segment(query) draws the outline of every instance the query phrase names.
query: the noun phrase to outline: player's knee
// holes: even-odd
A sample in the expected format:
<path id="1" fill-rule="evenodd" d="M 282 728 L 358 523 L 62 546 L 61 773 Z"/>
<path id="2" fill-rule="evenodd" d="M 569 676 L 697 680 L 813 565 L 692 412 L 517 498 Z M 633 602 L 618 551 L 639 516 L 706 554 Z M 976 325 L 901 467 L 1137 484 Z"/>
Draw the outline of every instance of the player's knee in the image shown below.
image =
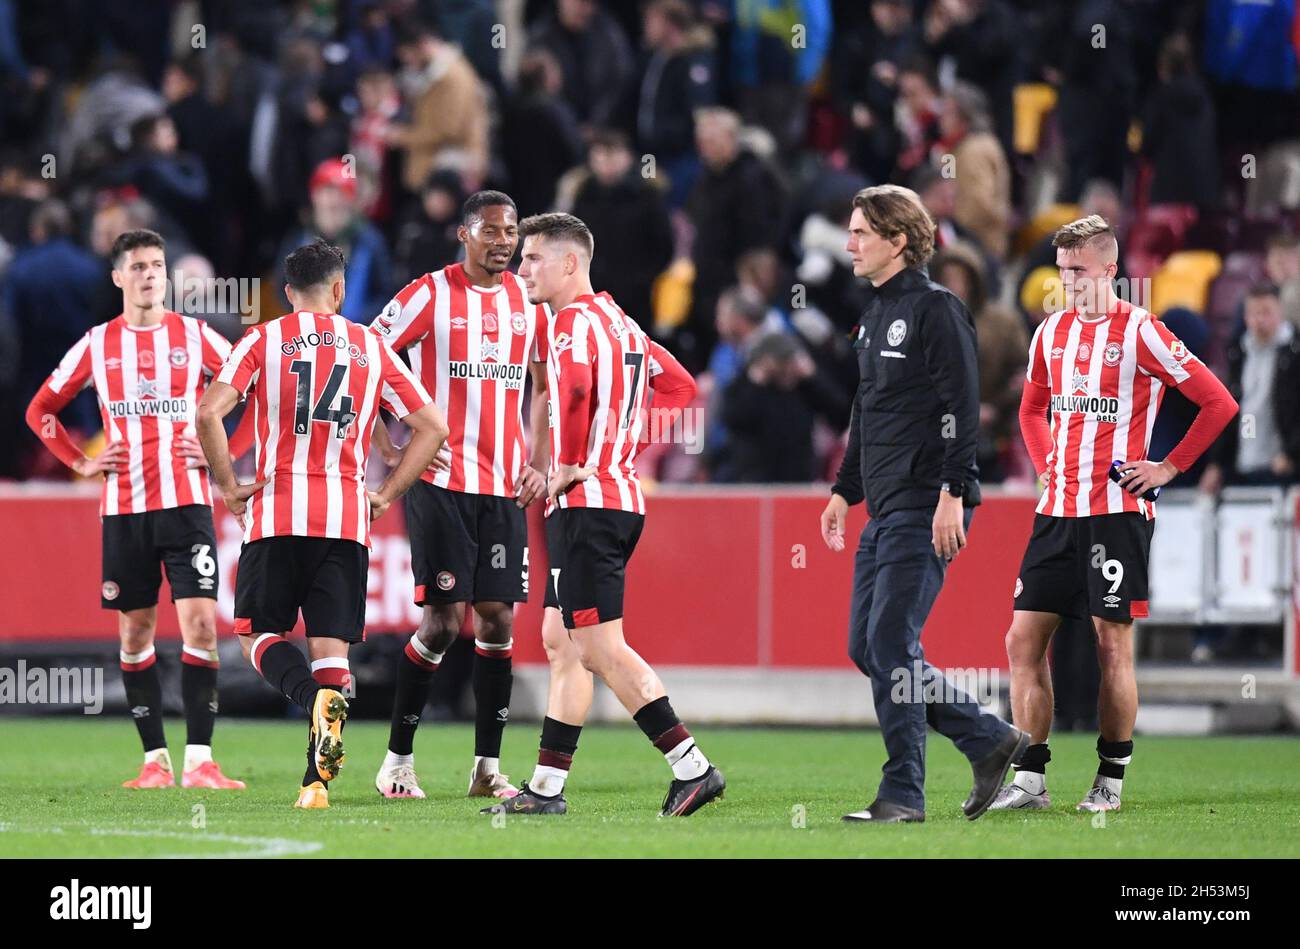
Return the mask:
<path id="1" fill-rule="evenodd" d="M 1036 659 L 1034 646 L 1031 637 L 1027 635 L 1025 631 L 1013 625 L 1008 631 L 1005 637 L 1004 642 L 1009 662 L 1014 667 L 1019 666 L 1032 665 Z"/>
<path id="2" fill-rule="evenodd" d="M 148 648 L 153 644 L 155 631 L 153 622 L 141 619 L 135 619 L 128 617 L 121 625 L 120 630 L 122 651 L 129 653 L 138 653 Z"/>
<path id="3" fill-rule="evenodd" d="M 1132 655 L 1131 642 L 1128 637 L 1130 631 L 1125 627 L 1106 624 L 1098 629 L 1096 649 L 1099 664 L 1102 669 L 1112 669 L 1121 668 L 1132 663 Z"/>
<path id="4" fill-rule="evenodd" d="M 209 650 L 215 649 L 217 645 L 217 637 L 215 619 L 210 616 L 195 617 L 187 626 L 184 637 L 186 644 L 196 649 Z"/>
<path id="5" fill-rule="evenodd" d="M 416 635 L 420 642 L 434 653 L 443 653 L 447 651 L 459 635 L 464 615 L 453 606 L 437 607 L 426 610 Z"/>
<path id="6" fill-rule="evenodd" d="M 483 642 L 495 644 L 506 644 L 512 639 L 513 611 L 511 604 L 498 603 L 476 608 L 481 621 L 479 637 Z"/>
<path id="7" fill-rule="evenodd" d="M 576 649 L 569 639 L 567 631 L 562 626 L 557 630 L 553 630 L 544 625 L 543 630 L 543 643 L 548 661 L 553 666 L 571 663 L 577 660 Z"/>
<path id="8" fill-rule="evenodd" d="M 605 651 L 600 644 L 589 638 L 584 638 L 576 642 L 577 654 L 579 660 L 584 669 L 596 675 L 602 675 L 607 663 L 607 657 Z"/>

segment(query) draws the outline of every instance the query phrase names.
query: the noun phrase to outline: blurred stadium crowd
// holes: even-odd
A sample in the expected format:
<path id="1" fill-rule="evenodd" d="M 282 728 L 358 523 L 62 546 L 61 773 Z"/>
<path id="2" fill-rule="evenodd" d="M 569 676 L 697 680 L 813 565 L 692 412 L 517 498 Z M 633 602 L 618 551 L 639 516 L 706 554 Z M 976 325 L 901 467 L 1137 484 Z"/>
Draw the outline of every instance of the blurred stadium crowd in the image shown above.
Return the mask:
<path id="1" fill-rule="evenodd" d="M 1101 213 L 1119 229 L 1125 292 L 1154 311 L 1229 383 L 1254 427 L 1248 439 L 1231 432 L 1184 484 L 1295 483 L 1300 450 L 1300 112 L 1295 0 L 1260 5 L 1232 0 L 275 0 L 0 0 L 0 479 L 67 478 L 22 424 L 23 408 L 55 363 L 87 328 L 120 312 L 105 253 L 122 230 L 147 225 L 165 234 L 176 289 L 217 278 L 261 279 L 253 300 L 201 294 L 187 307 L 233 339 L 242 333 L 241 307 L 266 320 L 287 310 L 276 271 L 285 252 L 317 233 L 343 246 L 348 258 L 346 317 L 368 322 L 405 281 L 457 259 L 456 223 L 462 198 L 483 186 L 508 191 L 523 214 L 568 209 L 589 223 L 598 242 L 592 277 L 699 375 L 707 424 L 702 453 L 661 445 L 645 460 L 649 473 L 670 481 L 803 482 L 826 478 L 838 463 L 857 371 L 848 341 L 871 288 L 854 279 L 844 247 L 850 198 L 861 187 L 890 180 L 916 189 L 938 223 L 938 251 L 929 273 L 964 299 L 977 319 L 982 390 L 980 462 L 984 482 L 1031 479 L 1015 421 L 1029 336 L 1051 302 L 1054 227 L 1085 213 Z M 1193 408 L 1171 393 L 1156 427 L 1151 456 L 1161 458 L 1185 430 Z M 91 441 L 100 426 L 91 395 L 68 409 L 68 427 Z"/>

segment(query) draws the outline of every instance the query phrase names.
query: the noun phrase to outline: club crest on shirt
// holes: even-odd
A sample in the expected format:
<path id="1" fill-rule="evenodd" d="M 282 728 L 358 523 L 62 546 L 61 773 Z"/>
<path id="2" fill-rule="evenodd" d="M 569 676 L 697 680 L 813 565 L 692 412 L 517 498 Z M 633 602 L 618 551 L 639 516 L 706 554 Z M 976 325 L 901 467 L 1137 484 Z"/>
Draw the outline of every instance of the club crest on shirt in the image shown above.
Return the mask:
<path id="1" fill-rule="evenodd" d="M 524 334 L 527 330 L 527 321 L 523 313 L 517 312 L 511 314 L 510 321 L 512 331 L 516 334 Z"/>
<path id="2" fill-rule="evenodd" d="M 1085 362 L 1089 360 L 1092 352 L 1090 344 L 1086 342 L 1080 344 L 1077 351 L 1077 361 Z"/>
<path id="3" fill-rule="evenodd" d="M 177 369 L 184 368 L 188 363 L 189 356 L 187 350 L 183 347 L 175 347 L 170 350 L 169 357 L 169 362 L 172 367 Z"/>
<path id="4" fill-rule="evenodd" d="M 896 347 L 902 343 L 905 338 L 907 331 L 907 325 L 903 319 L 897 319 L 889 326 L 886 339 L 888 344 L 892 347 Z"/>
<path id="5" fill-rule="evenodd" d="M 137 360 L 138 367 L 144 369 L 151 369 L 154 365 L 154 353 L 150 350 L 143 350 L 138 353 Z"/>
<path id="6" fill-rule="evenodd" d="M 1103 354 L 1103 361 L 1108 366 L 1115 366 L 1122 360 L 1122 348 L 1118 342 L 1111 342 L 1106 345 Z"/>
<path id="7" fill-rule="evenodd" d="M 102 586 L 102 598 L 106 600 L 113 600 L 117 598 L 120 592 L 118 584 L 112 581 L 105 581 Z"/>
<path id="8" fill-rule="evenodd" d="M 490 333 L 494 333 L 498 330 L 498 325 L 496 316 L 490 313 L 484 313 L 482 317 L 482 328 L 484 332 Z"/>
<path id="9" fill-rule="evenodd" d="M 450 572 L 445 570 L 438 573 L 436 579 L 436 583 L 439 589 L 445 592 L 450 590 L 455 586 L 456 580 L 455 576 Z"/>

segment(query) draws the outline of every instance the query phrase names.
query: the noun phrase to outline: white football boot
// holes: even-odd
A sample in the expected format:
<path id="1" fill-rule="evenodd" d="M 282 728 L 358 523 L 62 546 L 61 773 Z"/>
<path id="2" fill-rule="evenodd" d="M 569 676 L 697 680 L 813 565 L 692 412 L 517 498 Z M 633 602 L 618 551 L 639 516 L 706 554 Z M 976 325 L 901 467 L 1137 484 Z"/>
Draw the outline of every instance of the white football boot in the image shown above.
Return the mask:
<path id="1" fill-rule="evenodd" d="M 426 794 L 419 786 L 413 764 L 397 764 L 392 766 L 384 765 L 379 769 L 375 781 L 376 790 L 386 798 L 425 798 Z"/>
<path id="2" fill-rule="evenodd" d="M 1106 786 L 1095 784 L 1089 791 L 1083 800 L 1077 806 L 1077 810 L 1091 812 L 1116 811 L 1120 809 L 1120 797 L 1118 792 Z"/>
<path id="3" fill-rule="evenodd" d="M 1051 804 L 1043 775 L 1033 772 L 1017 771 L 1012 782 L 1002 787 L 990 806 L 989 810 L 1020 809 L 1033 810 L 1049 808 Z"/>

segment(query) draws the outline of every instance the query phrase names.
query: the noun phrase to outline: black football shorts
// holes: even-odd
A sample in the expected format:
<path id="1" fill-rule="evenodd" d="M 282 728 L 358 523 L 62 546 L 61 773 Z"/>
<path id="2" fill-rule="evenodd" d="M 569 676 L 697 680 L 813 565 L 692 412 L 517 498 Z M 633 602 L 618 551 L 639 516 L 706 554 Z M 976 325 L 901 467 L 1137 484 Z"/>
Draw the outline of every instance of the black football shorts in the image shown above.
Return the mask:
<path id="1" fill-rule="evenodd" d="M 622 618 L 626 568 L 638 542 L 645 520 L 644 515 L 618 510 L 579 507 L 555 509 L 547 518 L 545 526 L 550 575 L 544 605 L 561 610 L 566 628 L 574 629 Z"/>
<path id="2" fill-rule="evenodd" d="M 453 491 L 420 480 L 405 494 L 405 511 L 417 605 L 460 602 L 525 602 L 528 597 L 528 530 L 525 512 L 510 498 Z"/>
<path id="3" fill-rule="evenodd" d="M 1014 609 L 1081 617 L 1089 615 L 1121 623 L 1148 616 L 1148 565 L 1154 522 L 1135 512 L 1078 517 L 1055 517 L 1037 513 L 1015 586 Z"/>
<path id="4" fill-rule="evenodd" d="M 364 641 L 365 610 L 369 559 L 369 548 L 353 540 L 294 536 L 275 536 L 246 543 L 241 550 L 235 587 L 235 632 L 239 634 L 286 634 L 295 627 L 300 609 L 308 637 L 333 638 L 352 643 Z"/>
<path id="5" fill-rule="evenodd" d="M 211 507 L 195 504 L 173 508 L 132 514 L 109 515 L 102 517 L 102 568 L 101 605 L 106 609 L 129 611 L 156 605 L 161 584 L 161 567 L 165 567 L 172 600 L 199 597 L 216 599 L 218 594 L 217 546 Z"/>

